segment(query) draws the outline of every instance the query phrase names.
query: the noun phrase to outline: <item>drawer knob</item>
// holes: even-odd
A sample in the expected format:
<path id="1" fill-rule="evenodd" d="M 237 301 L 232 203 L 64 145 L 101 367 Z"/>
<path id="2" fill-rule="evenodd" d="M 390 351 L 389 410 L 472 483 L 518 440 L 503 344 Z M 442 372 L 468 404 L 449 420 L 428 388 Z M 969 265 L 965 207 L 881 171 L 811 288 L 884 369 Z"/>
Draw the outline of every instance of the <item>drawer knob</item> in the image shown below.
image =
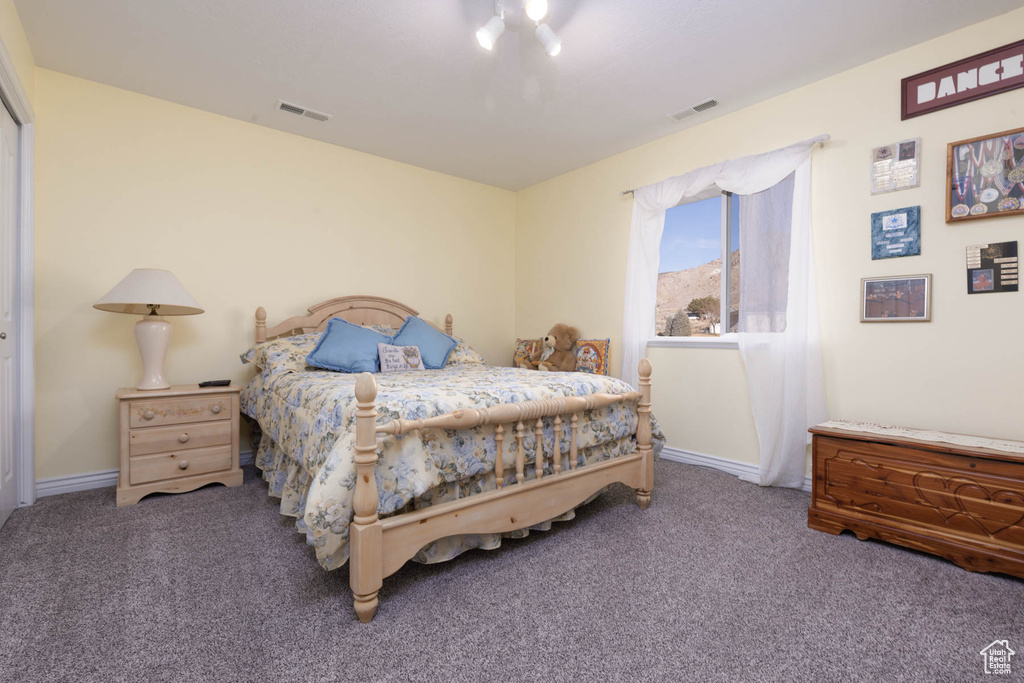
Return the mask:
<path id="1" fill-rule="evenodd" d="M 190 437 L 189 437 L 188 433 L 182 433 L 178 438 L 179 442 L 184 444 L 184 443 L 188 442 Z"/>
<path id="2" fill-rule="evenodd" d="M 147 420 L 151 420 L 155 417 L 155 413 L 151 410 L 147 410 L 143 415 L 143 419 Z"/>
<path id="3" fill-rule="evenodd" d="M 179 469 L 184 470 L 188 468 L 188 460 L 180 460 L 178 464 Z"/>
<path id="4" fill-rule="evenodd" d="M 216 405 L 212 406 L 211 411 L 214 414 L 219 414 L 223 408 L 219 405 Z"/>

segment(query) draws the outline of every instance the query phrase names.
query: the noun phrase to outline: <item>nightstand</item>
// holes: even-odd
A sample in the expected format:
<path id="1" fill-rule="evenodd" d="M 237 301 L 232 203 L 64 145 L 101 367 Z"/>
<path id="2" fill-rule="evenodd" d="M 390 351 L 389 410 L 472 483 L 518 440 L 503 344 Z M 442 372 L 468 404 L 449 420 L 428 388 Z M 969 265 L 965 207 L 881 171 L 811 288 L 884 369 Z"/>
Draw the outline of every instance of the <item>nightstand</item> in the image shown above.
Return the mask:
<path id="1" fill-rule="evenodd" d="M 195 385 L 177 385 L 165 390 L 140 391 L 134 388 L 121 388 L 116 394 L 120 407 L 120 467 L 116 497 L 117 506 L 133 505 L 148 494 L 157 492 L 174 493 L 186 492 L 211 483 L 235 486 L 242 484 L 243 474 L 239 466 L 239 386 L 202 388 Z"/>

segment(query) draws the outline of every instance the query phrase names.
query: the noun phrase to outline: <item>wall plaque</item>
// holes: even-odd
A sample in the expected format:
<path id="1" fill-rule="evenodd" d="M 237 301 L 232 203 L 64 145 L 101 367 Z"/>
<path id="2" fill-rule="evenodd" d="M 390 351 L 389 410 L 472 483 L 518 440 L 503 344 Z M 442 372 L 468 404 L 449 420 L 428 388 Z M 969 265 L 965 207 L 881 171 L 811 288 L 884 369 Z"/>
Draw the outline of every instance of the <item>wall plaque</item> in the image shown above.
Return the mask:
<path id="1" fill-rule="evenodd" d="M 1017 42 L 957 61 L 902 79 L 901 116 L 903 120 L 1011 90 L 1024 86 L 1024 39 Z"/>

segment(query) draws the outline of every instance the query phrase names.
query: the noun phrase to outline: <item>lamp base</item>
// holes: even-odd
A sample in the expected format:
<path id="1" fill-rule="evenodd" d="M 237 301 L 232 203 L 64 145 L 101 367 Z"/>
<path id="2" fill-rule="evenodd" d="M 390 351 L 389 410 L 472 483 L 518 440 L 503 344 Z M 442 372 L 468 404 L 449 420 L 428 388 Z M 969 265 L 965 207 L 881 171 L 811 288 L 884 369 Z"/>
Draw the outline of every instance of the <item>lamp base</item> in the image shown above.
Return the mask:
<path id="1" fill-rule="evenodd" d="M 142 317 L 135 325 L 135 334 L 143 365 L 143 371 L 142 378 L 137 386 L 138 390 L 153 390 L 166 389 L 170 387 L 164 376 L 163 366 L 170 339 L 171 329 L 171 324 L 158 315 L 148 315 Z"/>

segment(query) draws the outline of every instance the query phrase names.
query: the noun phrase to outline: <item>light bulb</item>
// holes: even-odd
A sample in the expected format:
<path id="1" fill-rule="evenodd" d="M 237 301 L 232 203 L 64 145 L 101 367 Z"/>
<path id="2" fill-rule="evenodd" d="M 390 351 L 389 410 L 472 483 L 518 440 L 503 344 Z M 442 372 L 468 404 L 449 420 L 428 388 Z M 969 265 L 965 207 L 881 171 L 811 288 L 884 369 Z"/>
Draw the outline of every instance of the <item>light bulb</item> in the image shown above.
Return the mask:
<path id="1" fill-rule="evenodd" d="M 553 31 L 547 24 L 541 24 L 537 26 L 535 35 L 543 46 L 548 55 L 552 57 L 557 56 L 561 50 L 561 41 Z"/>
<path id="2" fill-rule="evenodd" d="M 528 17 L 533 21 L 538 22 L 545 17 L 548 11 L 548 4 L 547 0 L 526 0 L 525 5 L 525 10 Z"/>
<path id="3" fill-rule="evenodd" d="M 480 29 L 476 33 L 477 40 L 482 47 L 488 50 L 492 50 L 496 42 L 506 28 L 503 19 L 499 16 L 495 15 Z"/>

